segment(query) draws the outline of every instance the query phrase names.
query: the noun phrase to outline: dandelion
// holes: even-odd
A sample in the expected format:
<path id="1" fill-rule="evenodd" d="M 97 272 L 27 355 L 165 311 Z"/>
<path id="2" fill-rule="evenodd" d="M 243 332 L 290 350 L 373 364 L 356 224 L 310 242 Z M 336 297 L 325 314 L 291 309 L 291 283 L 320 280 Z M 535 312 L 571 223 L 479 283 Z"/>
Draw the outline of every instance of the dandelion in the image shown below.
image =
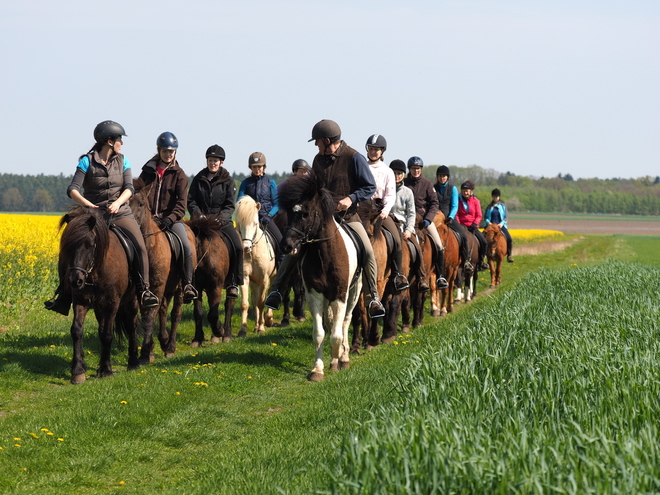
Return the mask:
<path id="1" fill-rule="evenodd" d="M 21 441 L 21 438 L 17 437 L 14 437 L 13 440 L 16 441 Z"/>
<path id="2" fill-rule="evenodd" d="M 174 393 L 176 394 L 174 395 L 180 395 L 180 392 L 178 391 Z"/>
<path id="3" fill-rule="evenodd" d="M 14 444 L 15 447 L 19 448 L 22 446 L 19 444 Z"/>
<path id="4" fill-rule="evenodd" d="M 45 428 L 41 428 L 40 431 L 45 432 L 49 432 L 49 429 Z"/>
<path id="5" fill-rule="evenodd" d="M 122 404 L 127 404 L 127 401 L 123 400 L 119 403 Z"/>
<path id="6" fill-rule="evenodd" d="M 62 442 L 64 442 L 64 438 L 59 437 L 57 440 L 57 441 Z"/>
<path id="7" fill-rule="evenodd" d="M 248 376 L 248 379 L 252 379 L 253 377 L 252 376 Z"/>
<path id="8" fill-rule="evenodd" d="M 270 344 L 273 346 L 277 346 L 279 344 L 275 343 Z"/>
<path id="9" fill-rule="evenodd" d="M 125 483 L 125 481 L 121 481 L 120 480 L 119 485 L 124 485 Z"/>
<path id="10" fill-rule="evenodd" d="M 31 436 L 36 439 L 37 439 L 40 437 L 36 434 L 31 432 L 30 434 L 29 432 L 30 436 Z"/>
<path id="11" fill-rule="evenodd" d="M 47 435 L 50 436 L 54 436 L 54 433 L 50 432 L 47 432 Z"/>

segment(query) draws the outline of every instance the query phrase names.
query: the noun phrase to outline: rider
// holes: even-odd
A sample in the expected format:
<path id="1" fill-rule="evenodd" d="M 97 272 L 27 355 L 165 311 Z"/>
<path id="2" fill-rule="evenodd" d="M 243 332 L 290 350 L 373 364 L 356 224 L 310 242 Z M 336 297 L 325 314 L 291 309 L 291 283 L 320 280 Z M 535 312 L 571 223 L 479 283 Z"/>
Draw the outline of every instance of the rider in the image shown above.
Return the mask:
<path id="1" fill-rule="evenodd" d="M 292 174 L 295 176 L 304 176 L 308 174 L 311 169 L 308 163 L 303 159 L 298 159 L 293 162 L 292 167 Z"/>
<path id="2" fill-rule="evenodd" d="M 376 191 L 373 196 L 374 207 L 379 210 L 383 228 L 390 232 L 394 244 L 392 256 L 392 266 L 393 284 L 396 291 L 403 291 L 409 287 L 408 279 L 401 273 L 402 262 L 401 241 L 401 234 L 389 214 L 396 200 L 396 182 L 393 171 L 385 164 L 383 155 L 387 148 L 386 138 L 379 134 L 373 134 L 368 139 L 365 145 L 368 162 L 376 183 Z"/>
<path id="3" fill-rule="evenodd" d="M 512 239 L 507 227 L 507 210 L 505 204 L 500 201 L 500 190 L 496 188 L 491 192 L 492 202 L 487 207 L 485 213 L 485 225 L 488 226 L 491 222 L 499 225 L 506 239 L 507 247 L 507 260 L 510 264 L 514 262 L 512 255 Z"/>
<path id="4" fill-rule="evenodd" d="M 461 196 L 459 199 L 459 205 L 456 217 L 460 224 L 464 226 L 473 234 L 474 234 L 479 242 L 478 265 L 477 270 L 486 270 L 490 267 L 483 261 L 486 253 L 487 246 L 487 242 L 483 234 L 479 229 L 479 224 L 482 218 L 481 205 L 479 200 L 473 193 L 475 186 L 472 180 L 467 180 L 461 184 Z"/>
<path id="5" fill-rule="evenodd" d="M 396 159 L 389 164 L 394 174 L 396 183 L 396 198 L 391 213 L 400 223 L 402 231 L 401 235 L 403 239 L 413 242 L 420 256 L 422 252 L 417 240 L 415 233 L 415 226 L 416 214 L 414 196 L 411 190 L 403 184 L 406 171 L 406 164 L 401 160 Z M 420 261 L 418 265 L 419 290 L 423 291 L 428 291 L 429 287 L 424 263 Z"/>
<path id="6" fill-rule="evenodd" d="M 67 195 L 76 202 L 84 206 L 101 209 L 106 220 L 121 227 L 128 235 L 139 253 L 137 257 L 139 274 L 135 281 L 140 303 L 143 309 L 155 307 L 159 304 L 158 298 L 149 290 L 149 267 L 146 249 L 141 231 L 133 216 L 128 202 L 134 192 L 130 162 L 120 151 L 123 143 L 122 136 L 126 136 L 124 128 L 118 123 L 111 121 L 105 121 L 98 124 L 94 130 L 95 144 L 88 153 L 80 157 L 73 179 L 67 190 Z M 64 274 L 60 272 L 60 282 L 55 298 L 45 302 L 45 308 L 67 316 L 72 302 L 71 290 L 62 278 Z"/>
<path id="7" fill-rule="evenodd" d="M 468 255 L 468 240 L 463 226 L 455 219 L 458 211 L 459 195 L 457 188 L 449 181 L 450 175 L 450 170 L 446 165 L 440 165 L 436 172 L 437 181 L 434 187 L 437 193 L 439 204 L 439 210 L 450 220 L 446 223 L 450 228 L 459 234 L 461 255 L 465 269 L 472 270 Z"/>
<path id="8" fill-rule="evenodd" d="M 319 150 L 314 160 L 312 167 L 315 173 L 323 178 L 324 186 L 332 192 L 338 202 L 336 208 L 337 212 L 344 212 L 344 220 L 360 237 L 366 259 L 364 275 L 371 298 L 368 313 L 373 318 L 385 316 L 385 310 L 378 297 L 376 263 L 372 247 L 364 228 L 356 213 L 358 202 L 370 199 L 376 190 L 374 178 L 364 157 L 341 140 L 341 130 L 337 123 L 331 120 L 322 120 L 313 127 L 310 141 L 314 141 Z M 277 309 L 283 298 L 277 289 L 286 283 L 296 262 L 296 258 L 290 255 L 285 257 L 273 285 L 273 289 L 266 300 L 266 306 Z"/>
<path id="9" fill-rule="evenodd" d="M 444 289 L 448 287 L 448 283 L 444 276 L 444 247 L 433 221 L 438 209 L 438 198 L 436 193 L 430 180 L 422 177 L 422 170 L 424 163 L 420 157 L 414 156 L 408 160 L 408 166 L 409 174 L 404 180 L 404 184 L 414 192 L 416 212 L 422 217 L 424 226 L 437 248 L 436 267 L 436 272 L 438 275 L 436 282 L 437 289 Z"/>
<path id="10" fill-rule="evenodd" d="M 260 222 L 263 229 L 268 231 L 274 237 L 276 247 L 281 243 L 282 235 L 278 227 L 272 220 L 279 209 L 277 186 L 274 180 L 265 175 L 266 163 L 266 158 L 264 154 L 259 152 L 253 152 L 248 159 L 248 165 L 252 172 L 251 176 L 242 181 L 239 188 L 237 200 L 240 200 L 243 196 L 248 195 L 261 205 L 258 213 Z"/>
<path id="11" fill-rule="evenodd" d="M 184 253 L 184 292 L 183 299 L 184 303 L 189 303 L 196 299 L 198 294 L 192 283 L 193 272 L 192 259 L 192 253 L 187 234 L 182 220 L 186 212 L 188 180 L 186 175 L 179 165 L 176 159 L 176 153 L 179 143 L 174 133 L 167 131 L 160 134 L 157 139 L 157 154 L 148 161 L 143 167 L 140 176 L 146 186 L 155 182 L 155 187 L 150 188 L 148 202 L 154 219 L 162 230 L 168 229 L 175 233 L 181 241 Z"/>
<path id="12" fill-rule="evenodd" d="M 225 150 L 220 146 L 216 144 L 209 147 L 206 152 L 207 167 L 201 170 L 192 181 L 188 195 L 188 207 L 191 217 L 214 216 L 218 222 L 232 260 L 226 293 L 226 297 L 235 300 L 238 296 L 238 286 L 243 284 L 243 248 L 240 237 L 232 222 L 232 216 L 235 209 L 235 201 L 236 189 L 234 181 L 228 171 L 223 166 L 225 158 Z"/>

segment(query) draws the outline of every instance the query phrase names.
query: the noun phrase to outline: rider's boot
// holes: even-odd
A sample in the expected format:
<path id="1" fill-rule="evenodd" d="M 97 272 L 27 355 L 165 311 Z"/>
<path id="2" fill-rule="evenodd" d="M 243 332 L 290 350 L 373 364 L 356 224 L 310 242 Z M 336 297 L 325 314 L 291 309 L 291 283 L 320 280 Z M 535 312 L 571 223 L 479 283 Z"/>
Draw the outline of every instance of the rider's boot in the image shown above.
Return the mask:
<path id="1" fill-rule="evenodd" d="M 379 318 L 385 316 L 385 309 L 378 297 L 377 293 L 371 293 L 371 300 L 368 309 L 369 316 L 372 318 Z"/>
<path id="2" fill-rule="evenodd" d="M 157 296 L 150 291 L 149 287 L 145 284 L 143 287 L 138 289 L 138 293 L 140 294 L 139 299 L 140 305 L 142 309 L 150 309 L 159 306 L 159 300 Z"/>
<path id="3" fill-rule="evenodd" d="M 192 256 L 188 257 L 185 257 L 184 261 L 185 267 L 185 271 L 184 276 L 186 281 L 183 292 L 183 301 L 185 304 L 189 304 L 198 297 L 198 292 L 195 288 L 192 282 L 192 275 L 193 271 L 192 264 Z"/>
<path id="4" fill-rule="evenodd" d="M 64 290 L 58 287 L 54 297 L 44 303 L 45 308 L 48 310 L 54 311 L 65 316 L 68 316 L 72 301 L 72 296 L 70 291 L 65 289 Z"/>
<path id="5" fill-rule="evenodd" d="M 507 262 L 512 263 L 514 262 L 514 259 L 513 259 L 511 254 L 507 254 Z"/>
<path id="6" fill-rule="evenodd" d="M 237 299 L 239 294 L 239 290 L 237 285 L 235 284 L 230 284 L 225 290 L 226 297 L 230 299 Z"/>
<path id="7" fill-rule="evenodd" d="M 438 249 L 437 254 L 436 269 L 438 276 L 436 282 L 436 289 L 440 290 L 448 288 L 448 283 L 444 276 L 443 277 L 444 271 L 444 249 Z"/>
<path id="8" fill-rule="evenodd" d="M 286 255 L 283 259 L 280 265 L 276 278 L 273 283 L 271 290 L 265 301 L 265 306 L 274 310 L 278 309 L 282 302 L 283 297 L 279 290 L 280 287 L 285 287 L 288 283 L 290 277 L 296 268 L 297 256 L 291 255 Z"/>
<path id="9" fill-rule="evenodd" d="M 402 254 L 401 250 L 395 250 L 392 257 L 392 271 L 394 275 L 393 280 L 393 284 L 396 291 L 401 292 L 409 287 L 409 283 L 407 278 L 401 273 L 400 268 L 402 264 Z"/>

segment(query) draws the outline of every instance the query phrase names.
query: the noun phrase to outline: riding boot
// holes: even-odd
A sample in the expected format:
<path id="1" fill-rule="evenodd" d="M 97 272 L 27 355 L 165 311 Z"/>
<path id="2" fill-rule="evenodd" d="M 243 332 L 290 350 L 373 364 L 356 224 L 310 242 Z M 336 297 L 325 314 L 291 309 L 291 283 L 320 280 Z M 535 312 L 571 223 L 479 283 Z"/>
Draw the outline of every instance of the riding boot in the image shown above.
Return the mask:
<path id="1" fill-rule="evenodd" d="M 198 293 L 194 286 L 192 282 L 193 267 L 192 266 L 192 256 L 184 257 L 184 277 L 186 282 L 184 288 L 183 301 L 185 304 L 189 304 L 198 297 Z"/>
<path id="2" fill-rule="evenodd" d="M 283 259 L 271 288 L 271 291 L 268 295 L 265 301 L 265 306 L 274 310 L 278 309 L 283 300 L 283 296 L 278 289 L 288 286 L 288 281 L 293 274 L 296 268 L 297 259 L 297 255 L 286 255 Z"/>
<path id="3" fill-rule="evenodd" d="M 460 245 L 461 255 L 464 265 L 464 270 L 468 271 L 472 271 L 473 267 L 469 260 L 470 259 L 469 254 L 469 249 L 467 236 L 461 236 L 461 241 Z"/>
<path id="4" fill-rule="evenodd" d="M 402 264 L 402 254 L 401 250 L 395 250 L 393 254 L 391 262 L 392 264 L 393 279 L 393 283 L 395 290 L 400 292 L 408 288 L 409 284 L 408 279 L 401 272 L 400 268 Z"/>
<path id="5" fill-rule="evenodd" d="M 438 276 L 436 282 L 436 289 L 440 290 L 448 288 L 448 283 L 444 276 L 444 249 L 438 249 L 436 255 L 436 272 Z"/>
<path id="6" fill-rule="evenodd" d="M 417 265 L 418 289 L 421 292 L 425 292 L 430 290 L 430 286 L 428 280 L 426 269 L 424 265 L 423 256 L 421 249 L 415 244 L 415 248 L 417 252 L 417 257 L 418 261 Z"/>
<path id="7" fill-rule="evenodd" d="M 61 286 L 57 288 L 57 289 L 53 298 L 49 300 L 44 303 L 46 309 L 49 310 L 54 311 L 67 317 L 72 303 L 72 296 L 71 291 L 67 288 L 63 290 Z"/>
<path id="8" fill-rule="evenodd" d="M 138 295 L 138 301 L 140 305 L 143 310 L 150 309 L 159 306 L 160 303 L 158 297 L 154 293 L 149 290 L 149 285 L 144 282 L 142 274 L 141 267 L 137 277 L 136 284 L 136 292 Z"/>
<path id="9" fill-rule="evenodd" d="M 507 255 L 506 253 L 507 258 L 507 262 L 512 263 L 514 262 L 514 259 L 512 257 L 512 240 L 508 239 L 507 240 Z"/>
<path id="10" fill-rule="evenodd" d="M 377 318 L 384 317 L 386 313 L 384 307 L 378 297 L 378 294 L 375 292 L 371 292 L 371 299 L 368 310 L 369 316 L 372 318 Z"/>

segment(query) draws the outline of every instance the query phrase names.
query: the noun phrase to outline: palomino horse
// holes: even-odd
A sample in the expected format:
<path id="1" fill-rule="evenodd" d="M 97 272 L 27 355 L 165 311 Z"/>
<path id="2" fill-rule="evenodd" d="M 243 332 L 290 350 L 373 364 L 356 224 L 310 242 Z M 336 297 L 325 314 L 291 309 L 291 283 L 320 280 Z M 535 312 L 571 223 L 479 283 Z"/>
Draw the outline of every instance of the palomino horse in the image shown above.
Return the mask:
<path id="1" fill-rule="evenodd" d="M 159 318 L 159 340 L 161 348 L 166 357 L 173 357 L 176 351 L 176 338 L 178 326 L 181 321 L 183 302 L 182 271 L 173 255 L 171 247 L 166 235 L 154 221 L 148 205 L 148 194 L 152 185 L 145 187 L 142 179 L 135 179 L 134 184 L 136 193 L 130 200 L 131 209 L 144 237 L 149 260 L 150 282 L 150 289 L 159 299 L 160 303 L 158 307 L 142 311 L 142 324 L 144 333 L 140 359 L 142 364 L 154 361 L 154 347 L 153 334 L 156 312 Z M 167 312 L 170 300 L 174 300 L 171 314 L 171 331 L 167 331 Z M 190 229 L 186 227 L 189 243 L 192 248 L 195 244 L 194 235 Z M 196 262 L 196 251 L 192 249 L 193 267 Z"/>
<path id="2" fill-rule="evenodd" d="M 222 236 L 220 226 L 216 216 L 204 217 L 199 216 L 187 221 L 189 227 L 195 235 L 195 242 L 197 254 L 197 264 L 195 272 L 195 287 L 199 295 L 194 302 L 194 317 L 196 331 L 191 346 L 196 347 L 201 346 L 204 340 L 203 321 L 204 312 L 202 302 L 202 292 L 206 292 L 209 306 L 208 320 L 210 324 L 213 336 L 211 340 L 215 343 L 231 341 L 232 335 L 231 320 L 235 304 L 235 299 L 225 298 L 224 308 L 225 312 L 224 327 L 219 326 L 219 306 L 226 279 L 229 273 L 230 263 L 230 255 L 225 242 Z"/>
<path id="3" fill-rule="evenodd" d="M 463 269 L 459 270 L 456 284 L 457 288 L 457 292 L 455 302 L 468 302 L 475 297 L 477 294 L 478 267 L 480 263 L 479 256 L 479 243 L 475 235 L 466 228 L 464 228 L 468 241 L 468 255 L 472 270 L 467 270 Z"/>
<path id="4" fill-rule="evenodd" d="M 483 232 L 487 242 L 487 250 L 486 252 L 490 270 L 491 279 L 490 288 L 494 287 L 501 284 L 501 264 L 506 256 L 507 246 L 505 237 L 499 225 L 494 223 L 489 223 Z"/>
<path id="5" fill-rule="evenodd" d="M 329 330 L 332 350 L 331 371 L 348 368 L 350 362 L 348 332 L 352 311 L 358 299 L 362 285 L 358 270 L 356 248 L 349 236 L 334 219 L 335 202 L 331 193 L 317 180 L 313 171 L 306 176 L 289 178 L 280 190 L 280 207 L 287 211 L 288 223 L 282 241 L 282 247 L 286 255 L 299 253 L 301 269 L 309 309 L 313 319 L 313 338 L 315 349 L 315 363 L 308 380 L 317 381 L 324 379 L 323 346 L 325 332 L 324 327 Z"/>
<path id="6" fill-rule="evenodd" d="M 241 333 L 247 332 L 247 324 L 249 304 L 249 294 L 251 291 L 255 314 L 255 333 L 265 333 L 265 326 L 273 326 L 272 309 L 264 307 L 265 298 L 271 283 L 276 273 L 275 249 L 264 229 L 260 227 L 258 214 L 260 206 L 252 197 L 245 195 L 236 203 L 236 226 L 243 241 L 244 265 L 244 283 L 241 287 L 242 301 L 241 305 L 242 315 Z"/>
<path id="7" fill-rule="evenodd" d="M 434 219 L 434 223 L 444 247 L 444 276 L 448 283 L 447 289 L 438 290 L 434 280 L 432 285 L 431 300 L 431 312 L 432 316 L 444 316 L 453 311 L 453 291 L 460 264 L 460 253 L 458 240 L 453 232 L 445 222 L 445 216 L 439 210 Z"/>
<path id="8" fill-rule="evenodd" d="M 98 332 L 101 345 L 101 353 L 97 377 L 112 376 L 111 349 L 114 333 L 128 337 L 128 370 L 139 368 L 136 333 L 138 308 L 137 299 L 133 287 L 129 282 L 129 266 L 125 252 L 115 233 L 111 233 L 107 223 L 98 209 L 79 207 L 66 214 L 60 221 L 60 228 L 67 224 L 61 237 L 58 267 L 61 274 L 67 276 L 61 282 L 71 288 L 74 315 L 71 330 L 73 345 L 73 357 L 71 365 L 71 383 L 78 384 L 86 381 L 86 368 L 83 349 L 83 324 L 89 308 L 93 309 L 98 323 Z"/>

